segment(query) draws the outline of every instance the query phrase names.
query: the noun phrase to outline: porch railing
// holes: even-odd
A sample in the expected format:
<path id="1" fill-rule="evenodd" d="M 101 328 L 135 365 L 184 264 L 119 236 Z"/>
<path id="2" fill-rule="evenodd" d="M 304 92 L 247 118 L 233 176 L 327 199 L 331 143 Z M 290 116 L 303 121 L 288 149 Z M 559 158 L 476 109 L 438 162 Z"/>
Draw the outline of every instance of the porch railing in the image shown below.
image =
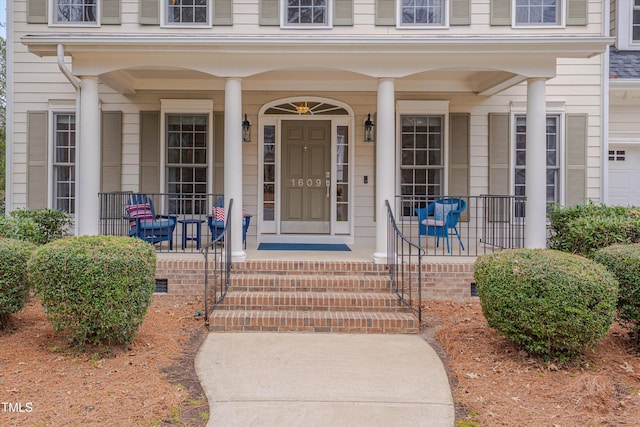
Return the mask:
<path id="1" fill-rule="evenodd" d="M 165 215 L 174 216 L 177 221 L 172 237 L 173 241 L 173 249 L 169 247 L 169 242 L 164 240 L 154 244 L 157 252 L 196 253 L 211 242 L 212 234 L 207 221 L 212 212 L 212 208 L 221 200 L 222 195 L 216 194 L 184 194 L 162 193 L 144 193 L 153 203 L 156 215 Z M 106 192 L 99 194 L 100 211 L 99 224 L 99 233 L 105 235 L 111 235 L 128 236 L 132 227 L 125 207 L 130 204 L 132 192 Z"/>
<path id="2" fill-rule="evenodd" d="M 422 287 L 422 259 L 425 252 L 416 243 L 412 242 L 400 231 L 395 220 L 392 209 L 388 200 L 385 201 L 387 212 L 387 267 L 390 277 L 392 288 L 402 303 L 417 313 L 420 324 L 422 320 L 422 309 L 421 305 Z"/>
<path id="3" fill-rule="evenodd" d="M 229 289 L 232 266 L 232 247 L 230 235 L 231 231 L 232 215 L 226 215 L 226 220 L 223 232 L 213 241 L 200 250 L 204 257 L 205 270 L 204 285 L 204 303 L 205 323 L 208 327 L 209 321 L 209 313 L 219 304 L 223 301 Z M 231 199 L 229 205 L 229 212 L 231 212 L 233 207 L 233 199 Z M 213 282 L 212 296 L 210 290 L 209 282 L 211 278 Z M 208 303 L 211 298 L 211 304 Z"/>
<path id="4" fill-rule="evenodd" d="M 400 233 L 423 250 L 426 256 L 477 256 L 505 249 L 524 248 L 524 218 L 526 202 L 526 197 L 502 195 L 458 196 L 451 195 L 438 197 L 416 197 L 396 196 L 395 201 L 396 223 L 399 229 Z M 426 236 L 420 234 L 419 219 L 415 212 L 415 208 L 423 208 L 439 199 L 444 198 L 458 198 L 466 201 L 466 208 L 461 214 L 456 227 L 459 237 L 452 232 L 449 236 L 449 251 L 443 237 Z"/>

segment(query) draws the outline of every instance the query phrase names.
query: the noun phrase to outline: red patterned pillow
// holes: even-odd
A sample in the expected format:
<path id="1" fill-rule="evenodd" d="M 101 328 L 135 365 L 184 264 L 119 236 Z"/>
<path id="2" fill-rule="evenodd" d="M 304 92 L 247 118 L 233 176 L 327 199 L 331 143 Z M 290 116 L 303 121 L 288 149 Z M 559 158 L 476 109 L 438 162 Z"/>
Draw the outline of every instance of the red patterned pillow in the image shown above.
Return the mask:
<path id="1" fill-rule="evenodd" d="M 129 217 L 133 218 L 130 222 L 131 227 L 136 227 L 136 222 L 135 218 L 139 218 L 141 222 L 153 222 L 154 218 L 149 203 L 145 203 L 147 204 L 129 205 L 125 207 L 127 211 Z"/>
<path id="2" fill-rule="evenodd" d="M 213 207 L 212 210 L 212 215 L 216 221 L 224 221 L 225 219 L 225 209 L 222 207 Z M 244 219 L 245 215 L 245 211 L 243 208 L 242 212 L 242 216 Z"/>

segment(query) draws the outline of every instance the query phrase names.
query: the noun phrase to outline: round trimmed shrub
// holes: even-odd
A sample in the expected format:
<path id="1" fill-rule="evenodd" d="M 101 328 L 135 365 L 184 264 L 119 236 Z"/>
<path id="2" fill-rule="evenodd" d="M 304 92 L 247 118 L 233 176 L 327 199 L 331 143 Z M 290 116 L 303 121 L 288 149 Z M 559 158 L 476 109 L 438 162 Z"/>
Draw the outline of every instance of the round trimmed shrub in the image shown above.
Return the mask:
<path id="1" fill-rule="evenodd" d="M 127 343 L 131 341 L 143 321 L 155 288 L 156 255 L 153 246 L 139 239 L 113 236 L 81 236 L 57 240 L 38 248 L 30 259 L 28 266 L 30 280 L 35 286 L 48 318 L 58 332 L 65 329 L 74 345 Z"/>
<path id="2" fill-rule="evenodd" d="M 505 251 L 477 258 L 474 268 L 474 275 L 483 313 L 490 327 L 523 347 L 527 352 L 541 356 L 546 359 L 556 359 L 563 362 L 581 354 L 585 348 L 593 348 L 597 342 L 605 336 L 614 319 L 616 307 L 618 286 L 615 277 L 600 264 L 579 256 L 548 249 L 521 249 Z"/>
<path id="3" fill-rule="evenodd" d="M 27 242 L 11 239 L 6 239 L 0 238 L 0 329 L 2 329 L 7 325 L 10 315 L 19 311 L 24 307 L 28 298 L 29 289 L 27 273 L 25 266 L 36 246 Z"/>
<path id="4" fill-rule="evenodd" d="M 619 285 L 619 296 L 618 300 L 619 314 L 620 318 L 625 321 L 630 323 L 635 324 L 636 331 L 640 332 L 640 244 L 632 244 L 622 245 L 612 245 L 612 246 L 598 250 L 594 255 L 593 259 L 602 264 L 618 279 Z"/>

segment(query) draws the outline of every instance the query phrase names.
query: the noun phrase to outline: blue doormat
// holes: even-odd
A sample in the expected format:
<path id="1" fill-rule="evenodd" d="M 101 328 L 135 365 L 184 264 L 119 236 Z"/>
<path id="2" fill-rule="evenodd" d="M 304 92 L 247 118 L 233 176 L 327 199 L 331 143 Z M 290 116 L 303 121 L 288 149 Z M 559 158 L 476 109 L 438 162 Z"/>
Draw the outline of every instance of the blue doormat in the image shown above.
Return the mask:
<path id="1" fill-rule="evenodd" d="M 303 250 L 308 251 L 352 251 L 346 244 L 314 244 L 292 243 L 260 243 L 257 250 L 271 250 L 294 251 L 299 251 Z"/>

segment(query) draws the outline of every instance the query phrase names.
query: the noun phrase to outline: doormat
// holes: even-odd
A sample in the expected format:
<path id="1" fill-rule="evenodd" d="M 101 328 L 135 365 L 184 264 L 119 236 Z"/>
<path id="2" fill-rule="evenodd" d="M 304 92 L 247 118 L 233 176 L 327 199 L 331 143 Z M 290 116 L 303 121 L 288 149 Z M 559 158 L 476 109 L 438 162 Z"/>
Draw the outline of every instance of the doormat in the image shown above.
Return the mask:
<path id="1" fill-rule="evenodd" d="M 294 251 L 352 251 L 346 244 L 315 244 L 293 243 L 260 243 L 257 249 L 260 250 L 271 250 Z"/>

